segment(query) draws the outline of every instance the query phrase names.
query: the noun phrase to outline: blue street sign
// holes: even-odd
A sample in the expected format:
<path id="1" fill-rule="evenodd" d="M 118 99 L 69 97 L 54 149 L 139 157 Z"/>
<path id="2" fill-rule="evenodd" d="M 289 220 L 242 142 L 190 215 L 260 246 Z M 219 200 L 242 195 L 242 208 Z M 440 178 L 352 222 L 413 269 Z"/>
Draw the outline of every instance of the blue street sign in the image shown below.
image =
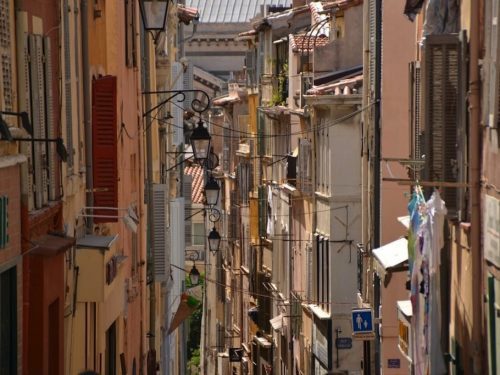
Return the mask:
<path id="1" fill-rule="evenodd" d="M 369 333 L 373 333 L 373 314 L 371 309 L 352 309 L 352 320 L 353 334 Z"/>
<path id="2" fill-rule="evenodd" d="M 351 349 L 352 347 L 352 338 L 344 337 L 338 337 L 340 338 L 336 338 L 336 343 L 335 341 L 336 348 L 341 349 Z"/>

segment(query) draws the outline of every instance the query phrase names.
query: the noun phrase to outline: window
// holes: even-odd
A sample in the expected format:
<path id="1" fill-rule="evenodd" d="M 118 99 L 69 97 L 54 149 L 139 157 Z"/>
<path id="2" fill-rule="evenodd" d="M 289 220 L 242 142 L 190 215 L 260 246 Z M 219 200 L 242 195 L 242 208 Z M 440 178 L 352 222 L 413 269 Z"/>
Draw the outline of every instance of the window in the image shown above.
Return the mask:
<path id="1" fill-rule="evenodd" d="M 117 78 L 114 76 L 106 76 L 101 78 L 94 80 L 92 84 L 92 122 L 93 164 L 94 202 L 95 207 L 118 207 L 118 183 L 117 160 Z M 99 209 L 94 211 L 94 215 L 108 216 L 117 214 L 114 210 Z M 117 218 L 95 217 L 94 219 L 95 223 L 112 222 L 117 221 Z"/>
<path id="2" fill-rule="evenodd" d="M 116 359 L 117 347 L 116 326 L 116 322 L 113 322 L 106 332 L 106 343 L 105 364 L 106 362 L 105 371 L 105 375 L 116 375 L 117 373 Z"/>
<path id="3" fill-rule="evenodd" d="M 138 259 L 138 250 L 137 237 L 137 233 L 132 232 L 131 235 L 131 260 L 132 264 L 131 265 L 132 271 L 132 275 L 135 276 L 137 275 L 138 265 L 139 260 Z"/>
<path id="4" fill-rule="evenodd" d="M 311 194 L 313 189 L 312 182 L 311 154 L 312 150 L 311 143 L 309 139 L 303 138 L 299 140 L 298 179 L 298 186 L 301 191 L 306 194 Z"/>
<path id="5" fill-rule="evenodd" d="M 14 267 L 0 274 L 0 362 L 0 374 L 13 375 L 17 374 L 17 292 L 16 288 L 17 282 L 16 267 Z"/>
<path id="6" fill-rule="evenodd" d="M 0 249 L 4 248 L 8 245 L 9 241 L 8 226 L 8 197 L 6 196 L 0 196 Z"/>
<path id="7" fill-rule="evenodd" d="M 428 181 L 465 182 L 467 173 L 465 155 L 466 149 L 466 111 L 467 107 L 465 98 L 466 76 L 466 39 L 464 35 L 449 34 L 451 35 L 428 35 L 425 39 L 423 47 L 422 74 L 422 89 L 425 93 L 424 104 L 425 111 L 424 115 L 425 161 L 424 178 Z M 444 187 L 441 194 L 447 205 L 449 215 L 455 216 L 461 208 L 463 189 Z"/>
<path id="8" fill-rule="evenodd" d="M 135 12 L 135 0 L 125 0 L 125 42 L 126 64 L 127 68 L 137 67 L 136 46 L 136 35 Z"/>
<path id="9" fill-rule="evenodd" d="M 206 235 L 205 230 L 205 224 L 203 223 L 192 223 L 192 245 L 195 246 L 203 246 L 205 243 L 205 239 Z"/>
<path id="10" fill-rule="evenodd" d="M 322 308 L 323 310 L 328 312 L 330 309 L 330 276 L 329 267 L 330 263 L 329 244 L 329 238 L 320 235 L 316 235 L 315 262 L 315 273 L 316 277 L 315 294 L 316 304 Z"/>

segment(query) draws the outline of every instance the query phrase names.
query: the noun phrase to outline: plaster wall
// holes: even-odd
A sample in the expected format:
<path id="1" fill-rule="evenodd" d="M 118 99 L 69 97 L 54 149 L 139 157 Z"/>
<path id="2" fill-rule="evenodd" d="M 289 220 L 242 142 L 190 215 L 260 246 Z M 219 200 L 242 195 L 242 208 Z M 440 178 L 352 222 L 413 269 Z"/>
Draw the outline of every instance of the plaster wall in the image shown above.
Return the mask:
<path id="1" fill-rule="evenodd" d="M 331 42 L 325 46 L 316 48 L 314 55 L 314 73 L 330 72 L 362 65 L 363 61 L 362 49 L 363 43 L 363 6 L 356 6 L 346 10 L 344 13 L 345 35 Z"/>

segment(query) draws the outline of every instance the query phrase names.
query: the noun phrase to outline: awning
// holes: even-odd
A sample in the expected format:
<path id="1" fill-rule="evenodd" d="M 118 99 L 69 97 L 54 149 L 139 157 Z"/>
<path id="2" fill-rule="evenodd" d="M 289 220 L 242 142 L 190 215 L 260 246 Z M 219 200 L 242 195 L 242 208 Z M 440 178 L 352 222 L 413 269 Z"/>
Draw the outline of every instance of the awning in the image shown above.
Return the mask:
<path id="1" fill-rule="evenodd" d="M 254 336 L 254 341 L 255 341 L 261 346 L 265 348 L 270 348 L 272 345 L 272 343 L 268 341 L 268 340 L 263 337 L 260 337 Z"/>
<path id="2" fill-rule="evenodd" d="M 119 237 L 117 236 L 119 235 L 111 236 L 86 235 L 85 236 L 77 240 L 76 243 L 77 248 L 92 248 L 106 250 L 110 249 L 115 240 Z"/>
<path id="3" fill-rule="evenodd" d="M 322 320 L 326 320 L 331 318 L 330 314 L 322 309 L 317 305 L 313 304 L 309 304 L 308 307 L 318 319 Z"/>
<path id="4" fill-rule="evenodd" d="M 401 301 L 397 301 L 397 308 L 398 312 L 402 313 L 407 319 L 411 318 L 413 314 L 412 313 L 412 305 L 410 300 L 399 300 Z"/>
<path id="5" fill-rule="evenodd" d="M 373 250 L 373 255 L 384 271 L 390 270 L 392 268 L 399 266 L 408 261 L 408 243 L 406 238 L 401 238 L 397 240 L 383 246 L 379 248 Z"/>
<path id="6" fill-rule="evenodd" d="M 37 255 L 48 256 L 48 257 L 56 255 L 67 250 L 71 247 L 75 245 L 75 238 L 55 235 L 47 234 L 37 239 L 31 241 L 36 247 L 28 254 Z"/>
<path id="7" fill-rule="evenodd" d="M 271 319 L 270 320 L 271 325 L 274 330 L 279 330 L 282 328 L 283 324 L 283 314 L 279 314 L 279 315 Z"/>
<path id="8" fill-rule="evenodd" d="M 410 216 L 408 215 L 406 216 L 401 216 L 397 218 L 398 222 L 399 222 L 407 229 L 409 229 L 410 225 Z"/>

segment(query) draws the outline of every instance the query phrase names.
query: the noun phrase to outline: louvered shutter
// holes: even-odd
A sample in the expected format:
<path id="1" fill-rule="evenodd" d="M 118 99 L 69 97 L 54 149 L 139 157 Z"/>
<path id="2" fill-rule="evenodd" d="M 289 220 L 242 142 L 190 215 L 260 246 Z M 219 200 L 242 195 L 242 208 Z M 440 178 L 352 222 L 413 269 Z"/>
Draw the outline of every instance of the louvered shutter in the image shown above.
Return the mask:
<path id="1" fill-rule="evenodd" d="M 0 62 L 1 68 L 0 91 L 0 108 L 7 111 L 10 111 L 14 110 L 13 96 L 13 87 L 12 64 L 13 59 L 12 52 L 12 34 L 11 13 L 10 0 L 0 0 L 0 14 L 2 15 L 0 23 Z"/>
<path id="2" fill-rule="evenodd" d="M 258 191 L 258 208 L 259 230 L 259 237 L 266 237 L 267 225 L 267 196 L 266 192 L 267 192 L 266 186 L 259 186 Z"/>
<path id="3" fill-rule="evenodd" d="M 299 140 L 299 164 L 298 171 L 299 187 L 301 191 L 305 194 L 312 194 L 312 184 L 311 155 L 312 149 L 310 140 L 303 138 Z"/>
<path id="4" fill-rule="evenodd" d="M 264 156 L 266 152 L 266 148 L 265 127 L 265 115 L 262 109 L 258 107 L 257 127 L 258 125 L 258 150 L 259 156 Z"/>
<path id="5" fill-rule="evenodd" d="M 168 267 L 167 250 L 170 245 L 169 240 L 167 224 L 168 188 L 166 184 L 153 184 L 153 201 L 151 207 L 147 207 L 152 210 L 153 222 L 151 228 L 151 234 L 152 242 L 150 246 L 153 256 L 153 262 L 154 276 L 157 281 L 161 281 L 166 280 Z"/>
<path id="6" fill-rule="evenodd" d="M 410 90 L 410 101 L 411 111 L 410 115 L 411 127 L 410 131 L 411 155 L 411 159 L 416 160 L 422 160 L 422 149 L 421 151 L 422 132 L 420 119 L 421 103 L 420 65 L 419 61 L 410 62 L 409 68 Z M 419 165 L 417 163 L 413 172 L 413 177 L 415 180 L 420 179 Z"/>
<path id="7" fill-rule="evenodd" d="M 74 153 L 73 152 L 73 138 L 72 117 L 73 113 L 72 102 L 72 92 L 71 81 L 72 77 L 71 68 L 71 47 L 69 14 L 70 10 L 68 0 L 64 0 L 63 14 L 64 30 L 63 40 L 64 44 L 64 97 L 65 115 L 66 141 L 66 146 L 68 153 L 67 165 L 68 169 L 68 174 L 72 174 L 73 160 Z"/>
<path id="8" fill-rule="evenodd" d="M 222 166 L 225 173 L 229 173 L 230 153 L 230 145 L 231 133 L 230 129 L 226 124 L 223 129 L 223 161 Z"/>
<path id="9" fill-rule="evenodd" d="M 256 180 L 257 175 L 255 172 L 255 159 L 249 162 L 249 192 L 253 192 L 254 191 L 254 187 L 257 186 L 258 182 Z M 255 157 L 255 141 L 256 140 L 253 139 L 249 140 L 250 155 Z"/>
<path id="10" fill-rule="evenodd" d="M 28 36 L 24 26 L 20 23 L 18 27 L 19 37 L 19 43 L 17 51 L 18 63 L 17 74 L 18 72 L 18 94 L 19 98 L 18 103 L 18 110 L 26 112 L 32 121 L 31 112 L 31 99 L 30 95 L 31 91 L 30 76 L 30 53 Z M 32 211 L 35 207 L 34 194 L 34 178 L 33 155 L 33 151 L 30 143 L 26 142 L 20 142 L 20 151 L 28 158 L 27 163 L 21 164 L 22 188 L 22 193 L 26 198 L 26 202 L 28 207 L 28 211 Z"/>
<path id="11" fill-rule="evenodd" d="M 183 120 L 183 116 L 184 110 L 182 104 L 183 103 L 179 103 L 174 99 L 171 107 L 174 125 L 172 130 L 173 134 L 172 140 L 174 145 L 178 146 L 184 142 Z M 173 90 L 183 90 L 184 81 L 184 77 L 183 68 L 181 63 L 175 62 L 172 66 L 172 79 L 175 80 L 173 86 Z"/>
<path id="12" fill-rule="evenodd" d="M 170 246 L 167 250 L 166 254 L 167 266 L 170 267 L 170 262 L 176 265 L 182 264 L 185 259 L 185 243 L 184 220 L 184 212 L 185 208 L 184 203 L 184 197 L 171 199 L 169 204 L 170 208 L 170 226 L 169 230 L 170 236 Z"/>
<path id="13" fill-rule="evenodd" d="M 185 246 L 192 246 L 192 219 L 191 217 L 193 213 L 192 210 L 192 188 L 193 176 L 185 174 L 183 177 L 183 194 L 185 205 L 185 216 L 184 220 L 185 230 Z"/>
<path id="14" fill-rule="evenodd" d="M 498 113 L 499 111 L 500 91 L 499 87 L 500 83 L 500 49 L 498 44 L 500 41 L 499 33 L 500 11 L 500 7 L 499 0 L 492 0 L 491 5 L 492 9 L 490 39 L 489 49 L 490 57 L 489 82 L 487 83 L 489 87 L 488 100 L 488 121 L 487 123 L 489 127 L 498 127 L 498 122 L 500 121 Z"/>
<path id="15" fill-rule="evenodd" d="M 43 40 L 41 36 L 37 35 L 29 35 L 30 64 L 31 100 L 33 133 L 34 137 L 40 139 L 47 138 L 47 132 L 46 115 L 45 110 L 46 106 L 45 97 L 46 93 L 45 88 Z M 34 176 L 35 198 L 35 207 L 38 209 L 43 207 L 48 202 L 47 157 L 46 145 L 42 142 L 33 142 L 33 156 Z"/>
<path id="16" fill-rule="evenodd" d="M 425 94 L 425 121 L 424 125 L 425 137 L 425 178 L 429 181 L 435 181 L 458 182 L 459 168 L 463 168 L 459 163 L 460 142 L 462 141 L 459 137 L 465 127 L 465 117 L 463 113 L 465 106 L 465 90 L 463 82 L 466 72 L 462 57 L 461 42 L 458 35 L 428 35 L 424 42 L 423 61 L 422 72 L 425 78 L 423 90 Z M 450 215 L 456 213 L 457 203 L 457 188 L 443 188 L 441 194 L 446 203 Z"/>
<path id="17" fill-rule="evenodd" d="M 375 89 L 374 85 L 375 85 L 376 53 L 376 0 L 369 0 L 368 8 L 369 26 L 369 62 L 369 78 L 370 82 L 369 86 L 372 94 L 374 93 Z"/>
<path id="18" fill-rule="evenodd" d="M 117 156 L 117 78 L 114 76 L 106 76 L 93 81 L 92 92 L 92 117 L 93 165 L 94 203 L 94 207 L 118 207 L 118 196 L 117 191 L 118 187 Z M 97 209 L 93 211 L 95 215 L 116 215 L 116 211 L 112 210 Z M 118 218 L 104 218 L 94 217 L 95 223 L 110 222 L 116 222 Z"/>
<path id="19" fill-rule="evenodd" d="M 136 57 L 136 46 L 135 23 L 135 9 L 134 0 L 125 0 L 125 39 L 126 61 L 126 66 L 130 68 L 137 66 Z"/>
<path id="20" fill-rule="evenodd" d="M 192 62 L 187 62 L 186 68 L 183 77 L 183 89 L 186 90 L 193 90 L 194 71 L 194 67 Z M 184 103 L 184 109 L 187 110 L 192 110 L 191 105 L 194 97 L 194 93 L 186 93 L 186 99 Z"/>
<path id="21" fill-rule="evenodd" d="M 255 83 L 258 84 L 260 83 L 262 74 L 264 74 L 265 64 L 264 59 L 265 55 L 264 48 L 264 40 L 265 34 L 262 30 L 259 33 L 259 38 L 257 50 L 256 72 L 256 78 Z"/>
<path id="22" fill-rule="evenodd" d="M 57 138 L 54 115 L 55 114 L 53 92 L 53 78 L 50 37 L 46 37 L 43 39 L 44 49 L 44 61 L 45 67 L 44 71 L 45 87 L 45 110 L 47 134 L 48 138 L 53 139 Z M 48 199 L 53 201 L 59 198 L 57 176 L 59 159 L 56 153 L 56 145 L 53 141 L 46 144 L 46 148 L 48 162 L 47 163 L 48 167 L 47 171 L 48 175 Z"/>
<path id="23" fill-rule="evenodd" d="M 255 77 L 255 49 L 251 49 L 251 50 L 246 51 L 245 57 L 246 79 L 247 86 L 252 87 L 254 87 L 256 82 Z"/>

